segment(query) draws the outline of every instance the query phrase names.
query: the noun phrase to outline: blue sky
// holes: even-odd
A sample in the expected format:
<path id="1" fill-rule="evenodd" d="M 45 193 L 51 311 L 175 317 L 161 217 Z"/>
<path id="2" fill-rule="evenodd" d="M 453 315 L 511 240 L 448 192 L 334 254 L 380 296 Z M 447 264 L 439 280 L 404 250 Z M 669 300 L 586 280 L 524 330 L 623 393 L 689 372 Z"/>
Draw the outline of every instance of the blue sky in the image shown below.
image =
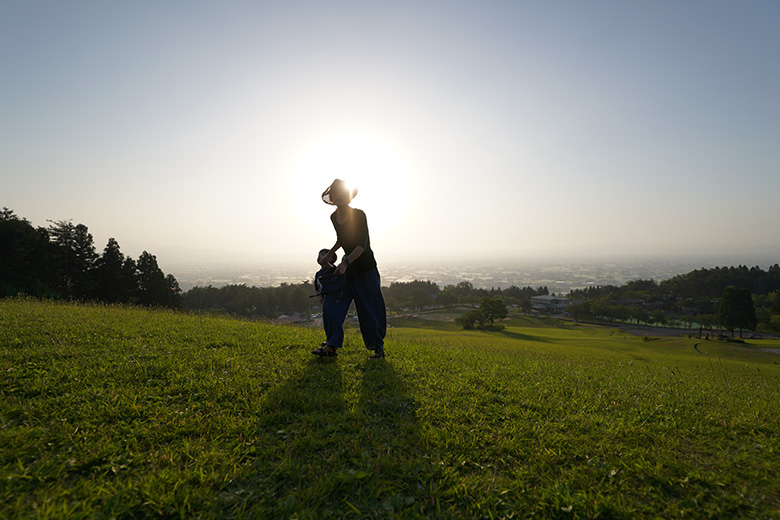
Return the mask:
<path id="1" fill-rule="evenodd" d="M 337 176 L 352 181 L 360 191 L 353 205 L 367 211 L 376 257 L 382 261 L 711 254 L 779 255 L 780 125 L 780 3 L 774 1 L 532 2 L 37 2 L 0 3 L 0 203 L 36 224 L 68 219 L 88 225 L 100 251 L 112 236 L 127 255 L 149 250 L 163 265 L 306 263 L 336 240 L 319 193 Z"/>

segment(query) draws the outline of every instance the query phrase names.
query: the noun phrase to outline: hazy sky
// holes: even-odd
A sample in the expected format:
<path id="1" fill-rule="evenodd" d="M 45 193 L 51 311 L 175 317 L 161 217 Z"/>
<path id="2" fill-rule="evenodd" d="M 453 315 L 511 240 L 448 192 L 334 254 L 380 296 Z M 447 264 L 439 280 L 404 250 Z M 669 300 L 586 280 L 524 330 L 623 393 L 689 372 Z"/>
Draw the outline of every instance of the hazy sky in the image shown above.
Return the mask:
<path id="1" fill-rule="evenodd" d="M 333 245 L 335 237 L 321 193 L 336 176 L 352 181 L 360 190 L 352 205 L 367 211 L 373 247 L 380 263 L 422 259 L 723 253 L 780 254 L 780 3 L 776 1 L 504 1 L 198 2 L 0 1 L 0 203 L 41 227 L 48 219 L 87 224 L 101 252 L 109 237 L 116 238 L 124 253 L 137 257 L 144 249 L 156 255 L 164 271 L 179 263 L 313 263 L 317 249 Z"/>

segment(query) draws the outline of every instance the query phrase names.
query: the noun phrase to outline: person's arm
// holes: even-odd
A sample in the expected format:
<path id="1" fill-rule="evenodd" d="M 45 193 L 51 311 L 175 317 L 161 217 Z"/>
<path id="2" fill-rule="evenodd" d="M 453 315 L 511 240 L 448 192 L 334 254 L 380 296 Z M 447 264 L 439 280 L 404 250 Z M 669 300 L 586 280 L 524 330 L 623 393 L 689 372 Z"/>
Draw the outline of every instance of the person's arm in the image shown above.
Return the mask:
<path id="1" fill-rule="evenodd" d="M 360 257 L 365 250 L 362 246 L 357 246 L 350 254 L 345 256 L 342 261 L 337 267 L 335 271 L 335 275 L 343 275 L 351 264 Z"/>

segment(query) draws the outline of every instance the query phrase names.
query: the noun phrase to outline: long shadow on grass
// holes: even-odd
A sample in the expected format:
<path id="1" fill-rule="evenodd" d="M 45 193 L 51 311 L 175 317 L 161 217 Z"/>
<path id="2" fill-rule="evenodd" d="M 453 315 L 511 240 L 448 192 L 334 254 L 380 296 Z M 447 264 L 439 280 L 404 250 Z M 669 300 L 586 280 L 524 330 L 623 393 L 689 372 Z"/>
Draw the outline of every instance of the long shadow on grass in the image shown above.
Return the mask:
<path id="1" fill-rule="evenodd" d="M 407 388 L 406 384 L 389 361 L 366 360 L 358 369 L 362 372 L 360 389 L 355 418 L 361 421 L 370 438 L 370 443 L 377 451 L 390 453 L 396 448 L 408 449 L 411 440 L 419 435 L 419 426 L 417 416 L 417 405 Z"/>
<path id="2" fill-rule="evenodd" d="M 395 515 L 412 508 L 418 511 L 424 500 L 417 496 L 420 481 L 430 472 L 430 463 L 421 451 L 417 406 L 403 379 L 388 360 L 366 360 L 356 365 L 341 356 L 337 359 L 312 359 L 266 395 L 258 418 L 253 460 L 227 488 L 220 498 L 221 507 L 231 512 L 274 512 L 269 516 L 338 517 L 360 511 L 361 515 L 378 516 Z"/>
<path id="3" fill-rule="evenodd" d="M 498 331 L 500 334 L 512 339 L 535 342 L 550 343 L 551 341 L 547 338 L 541 336 L 537 336 L 522 334 L 505 330 Z"/>

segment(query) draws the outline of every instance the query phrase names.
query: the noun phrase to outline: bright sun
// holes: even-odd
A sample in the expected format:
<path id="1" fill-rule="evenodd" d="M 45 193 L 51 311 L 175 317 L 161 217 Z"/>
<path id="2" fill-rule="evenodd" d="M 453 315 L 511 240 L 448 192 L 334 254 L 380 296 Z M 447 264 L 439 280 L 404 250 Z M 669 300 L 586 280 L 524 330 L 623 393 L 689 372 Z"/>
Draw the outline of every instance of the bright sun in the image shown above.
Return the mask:
<path id="1" fill-rule="evenodd" d="M 342 179 L 358 189 L 358 194 L 351 205 L 366 211 L 373 243 L 379 235 L 384 237 L 398 235 L 408 216 L 407 207 L 412 198 L 410 178 L 407 165 L 397 151 L 383 141 L 366 135 L 354 134 L 340 134 L 323 138 L 305 149 L 299 157 L 290 180 L 294 183 L 292 187 L 296 194 L 295 203 L 297 214 L 307 220 L 310 227 L 314 221 L 325 221 L 315 227 L 322 229 L 323 225 L 332 230 L 327 218 L 334 208 L 326 205 L 320 200 L 320 195 L 335 178 Z"/>

